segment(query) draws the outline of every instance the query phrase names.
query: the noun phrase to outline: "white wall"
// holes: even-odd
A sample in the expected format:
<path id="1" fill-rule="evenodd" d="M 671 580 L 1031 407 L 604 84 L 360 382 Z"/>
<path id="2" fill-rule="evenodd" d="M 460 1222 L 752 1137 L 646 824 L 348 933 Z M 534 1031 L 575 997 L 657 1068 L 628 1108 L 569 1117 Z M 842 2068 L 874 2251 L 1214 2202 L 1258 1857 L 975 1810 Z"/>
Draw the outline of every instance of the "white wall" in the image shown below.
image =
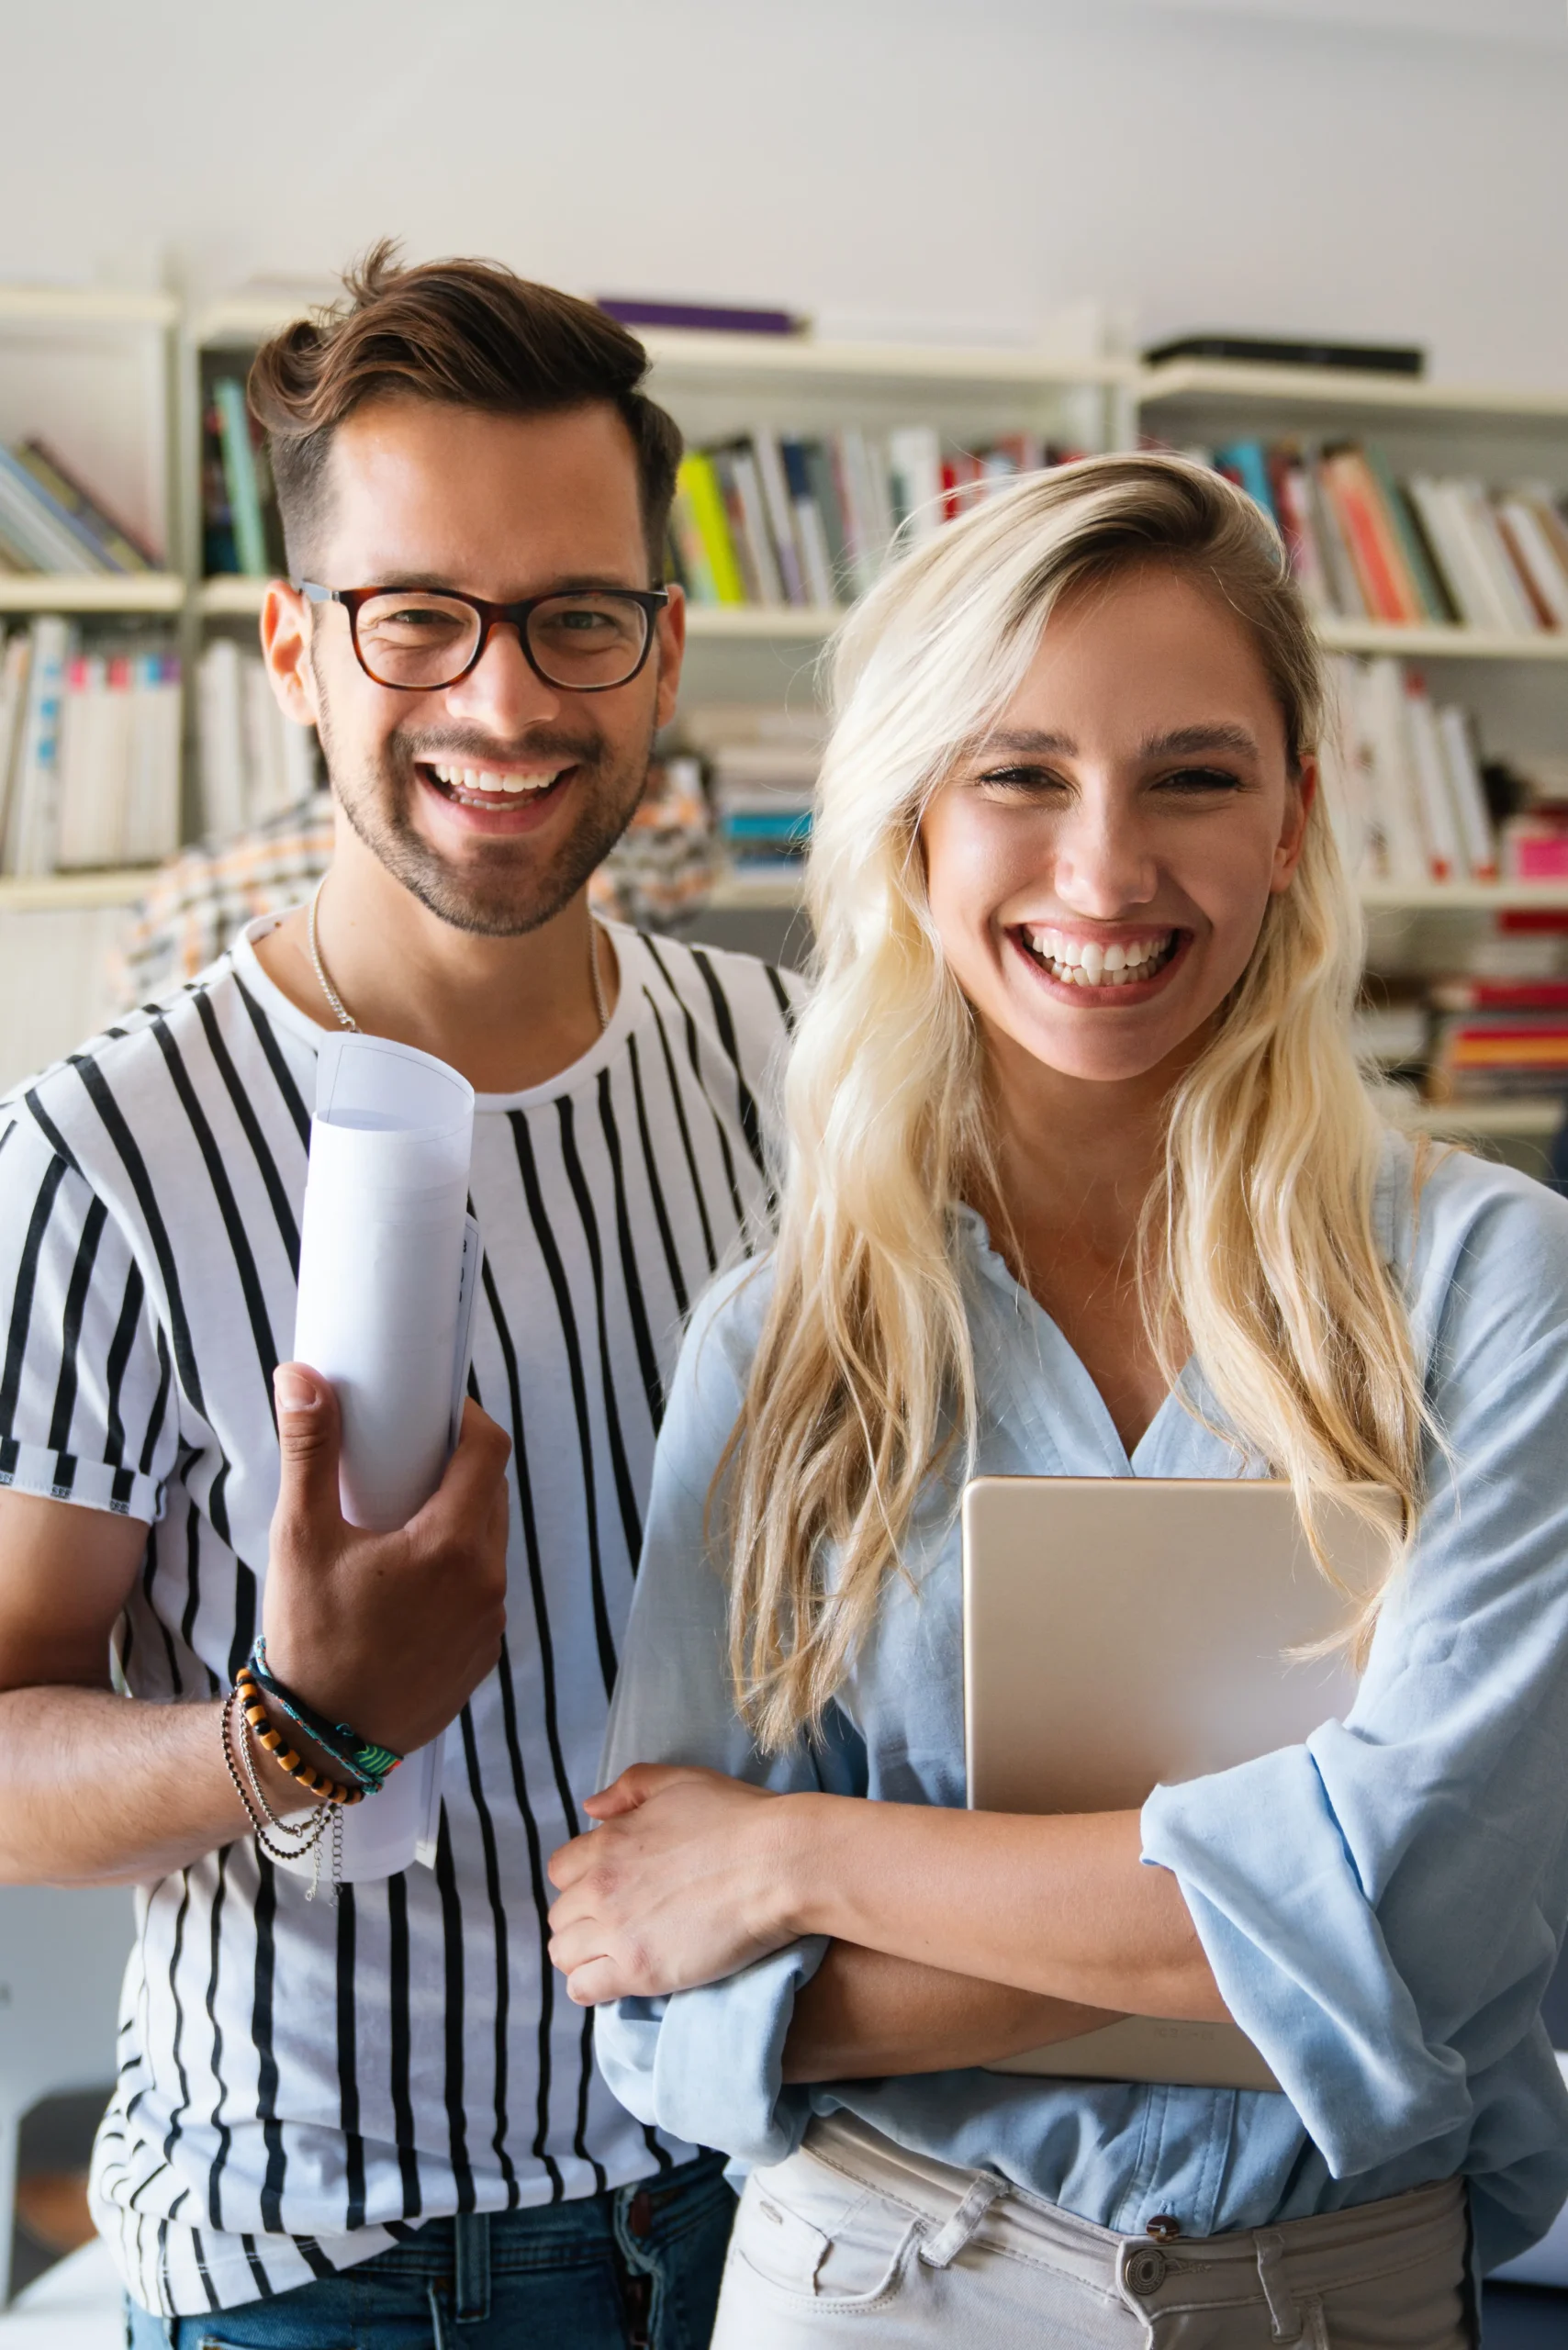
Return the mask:
<path id="1" fill-rule="evenodd" d="M 1568 21 L 1562 0 L 325 0 L 303 9 L 210 0 L 81 0 L 6 12 L 6 138 L 0 156 L 0 280 L 173 269 L 202 292 L 225 289 L 254 274 L 317 278 L 383 229 L 400 231 L 414 254 L 483 249 L 574 287 L 781 300 L 840 322 L 1022 337 L 1062 306 L 1098 297 L 1148 335 L 1202 322 L 1411 336 L 1429 342 L 1436 370 L 1453 377 L 1568 382 Z"/>

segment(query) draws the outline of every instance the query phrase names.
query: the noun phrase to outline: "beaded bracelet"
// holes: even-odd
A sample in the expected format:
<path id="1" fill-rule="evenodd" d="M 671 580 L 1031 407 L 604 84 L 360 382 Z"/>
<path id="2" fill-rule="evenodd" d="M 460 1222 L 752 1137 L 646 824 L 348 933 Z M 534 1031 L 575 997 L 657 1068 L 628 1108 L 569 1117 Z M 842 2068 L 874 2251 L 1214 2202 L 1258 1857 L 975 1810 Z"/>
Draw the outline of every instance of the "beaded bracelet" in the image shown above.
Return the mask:
<path id="1" fill-rule="evenodd" d="M 350 1786 L 328 1778 L 286 1744 L 281 1733 L 272 1725 L 261 1686 L 249 1664 L 239 1669 L 233 1695 L 244 1720 L 255 1740 L 286 1773 L 321 1803 L 330 1806 L 349 1806 L 364 1801 L 366 1791 L 364 1785 Z"/>
<path id="2" fill-rule="evenodd" d="M 247 1670 L 271 1704 L 299 1729 L 365 1794 L 375 1792 L 404 1759 L 393 1750 L 361 1737 L 345 1723 L 330 1723 L 272 1675 L 266 1663 L 264 1639 L 260 1634 L 255 1638 Z"/>
<path id="3" fill-rule="evenodd" d="M 230 1692 L 221 1710 L 220 1728 L 225 1765 L 260 1847 L 274 1862 L 294 1864 L 309 1856 L 312 1874 L 304 1898 L 313 1902 L 319 1887 L 321 1844 L 330 1829 L 331 1840 L 330 1900 L 335 1907 L 342 1863 L 342 1807 L 323 1800 L 316 1805 L 306 1821 L 298 1824 L 280 1818 L 266 1798 L 251 1752 L 251 1728 L 241 1714 L 238 1740 L 234 1734 L 234 1722 L 241 1694 L 237 1686 Z M 234 1751 L 237 1743 L 250 1793 L 235 1766 Z M 263 1821 L 288 1841 L 274 1843 Z"/>

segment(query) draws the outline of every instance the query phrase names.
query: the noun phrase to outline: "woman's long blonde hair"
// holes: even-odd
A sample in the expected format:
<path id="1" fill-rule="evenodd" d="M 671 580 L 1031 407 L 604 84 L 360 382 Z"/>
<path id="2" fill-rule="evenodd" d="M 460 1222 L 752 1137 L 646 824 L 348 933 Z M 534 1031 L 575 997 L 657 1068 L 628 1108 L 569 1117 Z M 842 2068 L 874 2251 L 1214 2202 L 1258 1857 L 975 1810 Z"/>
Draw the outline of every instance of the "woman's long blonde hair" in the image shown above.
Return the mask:
<path id="1" fill-rule="evenodd" d="M 1058 598 L 1134 566 L 1167 564 L 1215 590 L 1248 630 L 1277 695 L 1293 766 L 1317 744 L 1325 694 L 1313 633 L 1277 536 L 1249 499 L 1202 466 L 1171 456 L 1099 457 L 1021 482 L 902 557 L 846 622 L 832 655 L 835 722 L 823 761 L 807 876 L 819 980 L 800 1022 L 784 1087 L 788 1156 L 772 1292 L 740 1416 L 716 1484 L 731 1554 L 730 1660 L 738 1703 L 766 1749 L 816 1726 L 868 1627 L 926 1482 L 973 1459 L 978 1393 L 952 1224 L 958 1203 L 996 1197 L 979 1037 L 969 1006 L 946 966 L 930 912 L 917 834 L 924 807 L 966 745 L 993 722 L 1019 686 Z M 1166 1181 L 1146 1210 L 1141 1270 L 1147 1326 L 1167 1375 L 1176 1377 L 1171 1332 L 1185 1333 L 1222 1415 L 1243 1446 L 1294 1486 L 1310 1531 L 1323 1494 L 1362 1479 L 1394 1491 L 1410 1525 L 1417 1504 L 1425 1408 L 1399 1285 L 1372 1227 L 1384 1130 L 1355 1066 L 1348 1027 L 1361 951 L 1359 912 L 1319 791 L 1294 880 L 1269 903 L 1252 960 L 1169 1105 Z"/>

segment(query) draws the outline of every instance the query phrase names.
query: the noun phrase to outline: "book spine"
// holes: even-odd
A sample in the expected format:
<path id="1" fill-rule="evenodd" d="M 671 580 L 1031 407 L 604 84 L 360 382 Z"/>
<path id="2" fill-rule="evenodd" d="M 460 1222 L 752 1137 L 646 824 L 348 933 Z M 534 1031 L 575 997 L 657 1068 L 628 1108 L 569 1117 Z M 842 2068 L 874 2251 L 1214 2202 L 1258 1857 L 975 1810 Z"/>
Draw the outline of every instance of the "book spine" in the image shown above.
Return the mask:
<path id="1" fill-rule="evenodd" d="M 793 436 L 781 436 L 780 450 L 790 492 L 791 511 L 809 605 L 820 609 L 832 606 L 835 600 L 831 561 L 824 525 L 813 494 L 803 442 Z"/>
<path id="2" fill-rule="evenodd" d="M 1468 868 L 1473 878 L 1485 880 L 1497 878 L 1497 846 L 1465 712 L 1450 705 L 1439 709 L 1437 714 L 1438 732 Z"/>
<path id="3" fill-rule="evenodd" d="M 788 602 L 794 607 L 803 606 L 809 601 L 778 434 L 767 428 L 756 428 L 751 435 L 777 560 Z"/>
<path id="4" fill-rule="evenodd" d="M 1236 442 L 1216 453 L 1216 464 L 1237 481 L 1271 520 L 1278 525 L 1281 520 L 1274 502 L 1273 488 L 1262 442 L 1249 439 Z"/>
<path id="5" fill-rule="evenodd" d="M 1462 480 L 1451 485 L 1452 504 L 1462 527 L 1468 535 L 1480 565 L 1489 582 L 1500 625 L 1506 633 L 1526 637 L 1538 632 L 1536 614 L 1515 571 L 1484 487 L 1478 481 Z"/>
<path id="6" fill-rule="evenodd" d="M 1373 479 L 1359 460 L 1359 453 L 1347 450 L 1326 454 L 1323 468 L 1327 494 L 1337 504 L 1370 613 L 1376 620 L 1394 625 L 1408 624 L 1421 617 L 1413 584 L 1401 576 L 1402 567 L 1391 527 L 1381 515 Z"/>
<path id="7" fill-rule="evenodd" d="M 1372 617 L 1335 504 L 1328 495 L 1322 476 L 1321 460 L 1305 467 L 1304 475 L 1315 534 L 1321 554 L 1334 609 L 1341 619 L 1359 621 Z"/>
<path id="8" fill-rule="evenodd" d="M 748 442 L 734 445 L 730 453 L 731 475 L 756 572 L 757 602 L 773 609 L 788 601 L 768 522 L 767 510 L 755 453 Z"/>
<path id="9" fill-rule="evenodd" d="M 32 624 L 32 648 L 15 800 L 15 834 L 9 869 L 28 878 L 47 874 L 53 867 L 56 837 L 59 742 L 66 668 L 70 655 L 70 630 L 63 617 L 41 614 Z"/>
<path id="10" fill-rule="evenodd" d="M 0 444 L 0 476 L 7 512 L 28 528 L 32 543 L 48 561 L 48 567 L 65 573 L 106 572 L 116 569 L 86 529 L 53 498 L 17 453 Z"/>
<path id="11" fill-rule="evenodd" d="M 678 477 L 678 490 L 688 498 L 693 521 L 700 538 L 716 603 L 728 606 L 743 605 L 746 600 L 745 585 L 733 545 L 722 490 L 711 459 L 703 452 L 690 452 L 682 459 Z"/>
<path id="12" fill-rule="evenodd" d="M 62 503 L 70 506 L 111 556 L 117 557 L 128 572 L 155 572 L 162 566 L 153 546 L 123 520 L 76 476 L 49 443 L 35 434 L 19 446 L 17 454 Z"/>
<path id="13" fill-rule="evenodd" d="M 720 601 L 709 558 L 707 544 L 697 518 L 688 484 L 678 481 L 670 509 L 669 528 L 682 585 L 694 606 L 713 607 Z"/>
<path id="14" fill-rule="evenodd" d="M 1406 677 L 1405 718 L 1411 749 L 1413 770 L 1430 878 L 1438 882 L 1455 878 L 1468 866 L 1461 842 L 1433 708 L 1421 680 L 1413 674 Z"/>
<path id="15" fill-rule="evenodd" d="M 214 385 L 214 397 L 218 415 L 224 475 L 240 570 L 243 576 L 265 578 L 269 574 L 264 530 L 244 386 L 238 378 L 222 377 Z"/>
<path id="16" fill-rule="evenodd" d="M 67 474 L 41 442 L 32 438 L 19 444 L 14 453 L 44 491 L 86 536 L 109 569 L 127 574 L 143 574 L 154 567 L 132 541 L 93 502 L 73 477 Z"/>
<path id="17" fill-rule="evenodd" d="M 1532 507 L 1522 498 L 1506 498 L 1498 507 L 1497 519 L 1516 566 L 1532 597 L 1541 626 L 1555 630 L 1568 626 L 1568 575 L 1560 565 Z"/>
<path id="18" fill-rule="evenodd" d="M 758 563 L 737 480 L 733 452 L 719 448 L 709 453 L 724 509 L 731 543 L 742 581 L 745 604 L 760 607 L 765 601 Z"/>
<path id="19" fill-rule="evenodd" d="M 1448 482 L 1428 476 L 1415 476 L 1409 484 L 1410 497 L 1440 565 L 1446 585 L 1462 625 L 1481 630 L 1503 627 L 1489 584 L 1454 509 Z"/>
<path id="20" fill-rule="evenodd" d="M 1368 444 L 1361 455 L 1381 501 L 1414 591 L 1417 617 L 1442 625 L 1450 618 L 1448 601 L 1433 572 L 1423 539 L 1414 521 L 1407 498 L 1395 477 L 1384 452 L 1375 444 Z"/>

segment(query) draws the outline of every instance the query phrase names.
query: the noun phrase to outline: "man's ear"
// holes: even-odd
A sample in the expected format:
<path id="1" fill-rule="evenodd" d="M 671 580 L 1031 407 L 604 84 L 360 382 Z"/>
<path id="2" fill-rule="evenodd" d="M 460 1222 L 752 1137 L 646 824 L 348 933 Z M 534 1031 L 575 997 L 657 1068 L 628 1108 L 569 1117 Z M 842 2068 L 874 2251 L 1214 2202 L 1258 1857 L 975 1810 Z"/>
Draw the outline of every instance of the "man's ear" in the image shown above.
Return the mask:
<path id="1" fill-rule="evenodd" d="M 655 726 L 660 729 L 669 722 L 676 710 L 686 641 L 686 607 L 684 590 L 673 582 L 668 588 L 669 602 L 660 613 L 655 624 L 655 657 L 659 666 L 655 710 Z"/>
<path id="2" fill-rule="evenodd" d="M 319 698 L 309 653 L 312 615 L 308 600 L 284 580 L 274 579 L 268 584 L 259 625 L 263 655 L 274 693 L 287 718 L 302 725 L 315 724 L 319 717 Z"/>
<path id="3" fill-rule="evenodd" d="M 1285 818 L 1275 853 L 1274 867 L 1271 881 L 1271 894 L 1281 894 L 1289 885 L 1300 862 L 1308 819 L 1319 786 L 1320 773 L 1316 755 L 1305 755 L 1287 791 Z"/>

